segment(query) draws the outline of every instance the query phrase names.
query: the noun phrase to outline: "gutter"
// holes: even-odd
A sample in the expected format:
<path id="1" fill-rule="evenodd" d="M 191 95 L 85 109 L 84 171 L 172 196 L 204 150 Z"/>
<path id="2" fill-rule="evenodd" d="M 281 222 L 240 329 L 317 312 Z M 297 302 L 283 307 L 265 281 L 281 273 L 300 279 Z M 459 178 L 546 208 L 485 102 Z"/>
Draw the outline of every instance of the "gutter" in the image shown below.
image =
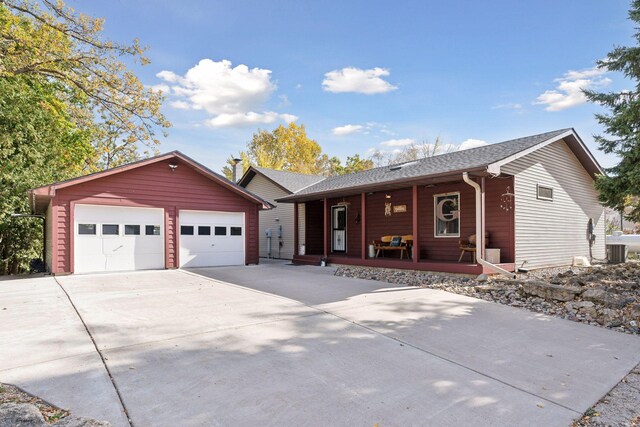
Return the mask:
<path id="1" fill-rule="evenodd" d="M 483 259 L 484 254 L 483 252 L 485 236 L 484 235 L 484 222 L 482 216 L 482 191 L 480 185 L 469 178 L 468 172 L 464 172 L 462 176 L 465 183 L 471 186 L 475 189 L 476 224 L 476 261 L 481 265 L 488 268 L 493 271 L 504 275 L 510 278 L 516 278 L 515 274 L 504 269 Z"/>

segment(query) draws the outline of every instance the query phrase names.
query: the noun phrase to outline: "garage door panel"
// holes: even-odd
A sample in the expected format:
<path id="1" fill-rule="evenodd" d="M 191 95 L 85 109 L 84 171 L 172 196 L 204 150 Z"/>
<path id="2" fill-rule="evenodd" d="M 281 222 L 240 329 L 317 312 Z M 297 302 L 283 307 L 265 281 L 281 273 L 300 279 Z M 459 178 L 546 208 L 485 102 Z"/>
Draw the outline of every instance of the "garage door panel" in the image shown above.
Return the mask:
<path id="1" fill-rule="evenodd" d="M 217 212 L 211 211 L 187 211 L 181 210 L 179 214 L 181 231 L 180 236 L 180 267 L 203 267 L 229 265 L 243 265 L 245 261 L 244 232 L 244 213 Z M 241 235 L 231 235 L 231 226 L 241 230 Z M 193 234 L 182 234 L 188 232 Z M 216 235 L 223 233 L 225 235 Z"/>
<path id="2" fill-rule="evenodd" d="M 141 208 L 76 204 L 74 212 L 74 234 L 75 238 L 74 251 L 74 272 L 79 273 L 113 271 L 121 271 L 164 268 L 164 210 L 156 208 Z M 146 226 L 155 227 L 161 231 L 159 235 L 146 235 Z M 115 231 L 117 225 L 117 234 L 106 234 Z"/>

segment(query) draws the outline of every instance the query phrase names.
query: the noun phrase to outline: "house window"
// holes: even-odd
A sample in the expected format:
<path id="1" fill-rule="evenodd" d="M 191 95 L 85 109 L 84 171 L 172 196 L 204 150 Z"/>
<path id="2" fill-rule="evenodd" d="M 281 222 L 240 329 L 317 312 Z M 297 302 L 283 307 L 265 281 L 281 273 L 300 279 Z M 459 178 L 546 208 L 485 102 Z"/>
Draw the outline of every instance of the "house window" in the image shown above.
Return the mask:
<path id="1" fill-rule="evenodd" d="M 242 234 L 242 227 L 230 227 L 230 235 L 233 236 L 241 236 Z"/>
<path id="2" fill-rule="evenodd" d="M 117 224 L 103 224 L 102 227 L 102 235 L 119 235 L 119 225 Z"/>
<path id="3" fill-rule="evenodd" d="M 459 209 L 460 203 L 460 193 L 447 193 L 434 195 L 434 233 L 435 237 L 460 237 L 460 213 Z"/>
<path id="4" fill-rule="evenodd" d="M 181 226 L 180 229 L 180 234 L 183 235 L 194 235 L 194 226 Z"/>
<path id="5" fill-rule="evenodd" d="M 78 224 L 78 234 L 81 235 L 96 235 L 96 224 Z"/>
<path id="6" fill-rule="evenodd" d="M 215 235 L 218 236 L 223 236 L 227 235 L 227 227 L 217 226 L 215 228 Z"/>
<path id="7" fill-rule="evenodd" d="M 145 228 L 145 234 L 148 235 L 160 235 L 160 226 L 158 225 L 146 225 Z"/>
<path id="8" fill-rule="evenodd" d="M 198 235 L 211 235 L 211 227 L 209 226 L 198 226 Z"/>
<path id="9" fill-rule="evenodd" d="M 125 235 L 140 235 L 140 225 L 125 225 Z"/>
<path id="10" fill-rule="evenodd" d="M 552 201 L 553 199 L 553 188 L 544 186 L 542 186 L 538 184 L 537 187 L 537 198 L 543 200 L 547 200 Z"/>

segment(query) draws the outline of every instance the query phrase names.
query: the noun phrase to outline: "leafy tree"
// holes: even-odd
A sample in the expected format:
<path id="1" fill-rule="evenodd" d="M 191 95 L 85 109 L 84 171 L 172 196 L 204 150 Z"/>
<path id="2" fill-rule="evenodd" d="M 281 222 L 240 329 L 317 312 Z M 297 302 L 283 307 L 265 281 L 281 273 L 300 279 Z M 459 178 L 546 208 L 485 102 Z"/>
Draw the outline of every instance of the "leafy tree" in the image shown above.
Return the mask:
<path id="1" fill-rule="evenodd" d="M 292 122 L 286 127 L 282 125 L 270 132 L 265 130 L 258 130 L 247 145 L 246 151 L 241 151 L 238 157 L 242 159 L 243 173 L 252 165 L 273 169 L 309 174 L 317 174 L 321 173 L 322 158 L 320 145 L 314 140 L 308 138 L 304 125 L 299 126 Z M 223 168 L 223 172 L 229 180 L 232 176 L 233 156 L 227 160 L 228 165 Z"/>
<path id="2" fill-rule="evenodd" d="M 625 213 L 626 219 L 640 223 L 640 68 L 639 64 L 640 52 L 640 45 L 626 47 L 615 47 L 604 60 L 597 61 L 599 68 L 622 73 L 635 84 L 633 89 L 614 92 L 597 92 L 588 90 L 584 92 L 590 101 L 606 107 L 610 112 L 595 115 L 598 122 L 604 126 L 606 135 L 598 135 L 594 136 L 601 150 L 609 154 L 617 154 L 621 159 L 617 165 L 606 170 L 607 174 L 597 178 L 595 186 L 599 193 L 600 201 L 606 206 Z M 634 0 L 628 16 L 636 25 L 640 25 L 640 0 Z M 640 44 L 640 28 L 636 27 L 635 39 Z M 632 208 L 625 211 L 626 205 Z"/>
<path id="3" fill-rule="evenodd" d="M 330 160 L 333 160 L 332 169 L 328 175 L 341 175 L 359 172 L 370 169 L 374 166 L 374 162 L 370 159 L 362 159 L 358 153 L 352 156 L 348 156 L 344 166 L 343 166 L 338 158 L 334 157 Z"/>
<path id="4" fill-rule="evenodd" d="M 375 150 L 371 155 L 370 159 L 375 166 L 382 166 L 407 162 L 417 160 L 451 152 L 456 150 L 456 146 L 449 144 L 443 144 L 439 136 L 434 143 L 424 142 L 419 144 L 413 143 L 405 146 L 391 153 L 383 152 L 379 150 Z"/>
<path id="5" fill-rule="evenodd" d="M 98 167 L 110 167 L 136 158 L 137 143 L 141 143 L 153 149 L 159 142 L 156 136 L 156 130 L 171 126 L 161 113 L 162 94 L 146 88 L 124 64 L 122 58 L 131 59 L 142 65 L 149 63 L 137 39 L 130 46 L 103 40 L 101 36 L 104 20 L 77 13 L 59 0 L 1 0 L 0 5 L 0 78 L 16 76 L 44 77 L 59 84 L 59 97 L 69 103 L 69 117 L 81 128 L 92 129 Z M 68 97 L 80 97 L 85 101 L 81 104 Z"/>
<path id="6" fill-rule="evenodd" d="M 0 78 L 0 274 L 11 274 L 27 271 L 29 259 L 40 257 L 41 249 L 42 224 L 33 220 L 12 218 L 11 214 L 15 212 L 30 212 L 30 207 L 26 195 L 26 190 L 48 182 L 64 179 L 79 174 L 86 167 L 86 159 L 92 155 L 93 149 L 90 143 L 89 132 L 78 129 L 70 119 L 68 105 L 57 98 L 61 87 L 46 80 L 18 76 Z"/>
<path id="7" fill-rule="evenodd" d="M 320 145 L 306 135 L 306 130 L 304 126 L 291 123 L 287 126 L 281 125 L 273 131 L 259 130 L 254 134 L 245 151 L 241 151 L 237 158 L 242 159 L 242 174 L 252 165 L 277 170 L 284 170 L 298 173 L 331 176 L 355 172 L 371 168 L 374 163 L 370 160 L 360 158 L 359 153 L 347 158 L 346 166 L 342 166 L 341 161 L 337 156 L 331 157 L 323 153 Z M 230 156 L 222 170 L 223 174 L 231 181 L 233 174 L 234 156 Z"/>

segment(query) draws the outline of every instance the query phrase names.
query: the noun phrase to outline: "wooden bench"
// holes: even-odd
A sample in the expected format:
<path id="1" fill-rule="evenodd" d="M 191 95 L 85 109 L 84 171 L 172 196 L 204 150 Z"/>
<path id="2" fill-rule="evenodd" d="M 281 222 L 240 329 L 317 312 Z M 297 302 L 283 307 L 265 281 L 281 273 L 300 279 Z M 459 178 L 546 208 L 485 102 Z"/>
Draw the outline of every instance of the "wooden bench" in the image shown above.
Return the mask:
<path id="1" fill-rule="evenodd" d="M 411 251 L 413 243 L 413 235 L 396 236 L 388 235 L 387 236 L 383 236 L 378 240 L 374 240 L 373 244 L 376 251 L 375 255 L 376 259 L 381 253 L 384 258 L 384 251 L 400 251 L 400 259 L 402 259 L 406 253 L 408 260 L 412 257 Z M 394 241 L 394 237 L 396 242 L 399 240 L 398 244 L 392 244 Z"/>

